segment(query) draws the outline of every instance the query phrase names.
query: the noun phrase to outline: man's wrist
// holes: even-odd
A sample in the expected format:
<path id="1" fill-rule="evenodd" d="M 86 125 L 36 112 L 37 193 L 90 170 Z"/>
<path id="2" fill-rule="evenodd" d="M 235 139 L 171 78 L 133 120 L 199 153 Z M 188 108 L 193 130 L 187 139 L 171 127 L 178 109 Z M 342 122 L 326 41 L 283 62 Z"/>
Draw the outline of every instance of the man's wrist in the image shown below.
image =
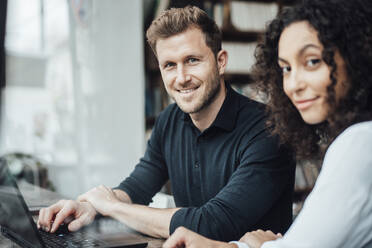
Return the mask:
<path id="1" fill-rule="evenodd" d="M 228 243 L 230 244 L 234 244 L 236 248 L 250 248 L 248 245 L 248 244 L 241 242 L 236 241 L 232 241 Z"/>
<path id="2" fill-rule="evenodd" d="M 114 189 L 113 191 L 116 197 L 121 201 L 127 203 L 132 203 L 131 199 L 128 194 L 124 191 L 119 189 Z"/>

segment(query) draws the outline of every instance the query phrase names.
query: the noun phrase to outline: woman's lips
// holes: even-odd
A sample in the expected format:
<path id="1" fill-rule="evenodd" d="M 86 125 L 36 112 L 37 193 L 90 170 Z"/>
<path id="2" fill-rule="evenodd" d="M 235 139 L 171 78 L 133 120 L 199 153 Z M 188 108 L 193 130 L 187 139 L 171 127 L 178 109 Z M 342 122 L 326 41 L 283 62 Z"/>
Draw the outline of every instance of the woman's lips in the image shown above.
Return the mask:
<path id="1" fill-rule="evenodd" d="M 315 98 L 303 100 L 299 100 L 295 101 L 295 105 L 298 110 L 304 110 L 310 107 L 311 107 L 311 106 L 318 98 L 319 97 L 315 97 Z"/>

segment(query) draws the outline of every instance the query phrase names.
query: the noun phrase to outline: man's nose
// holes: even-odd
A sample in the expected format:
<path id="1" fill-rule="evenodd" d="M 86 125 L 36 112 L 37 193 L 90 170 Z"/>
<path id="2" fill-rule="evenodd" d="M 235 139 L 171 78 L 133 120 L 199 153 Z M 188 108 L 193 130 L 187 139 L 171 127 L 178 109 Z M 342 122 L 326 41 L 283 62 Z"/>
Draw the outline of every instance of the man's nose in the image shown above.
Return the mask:
<path id="1" fill-rule="evenodd" d="M 186 71 L 184 66 L 179 66 L 177 69 L 177 74 L 176 81 L 178 84 L 182 84 L 189 81 L 191 77 L 187 74 L 187 71 Z"/>

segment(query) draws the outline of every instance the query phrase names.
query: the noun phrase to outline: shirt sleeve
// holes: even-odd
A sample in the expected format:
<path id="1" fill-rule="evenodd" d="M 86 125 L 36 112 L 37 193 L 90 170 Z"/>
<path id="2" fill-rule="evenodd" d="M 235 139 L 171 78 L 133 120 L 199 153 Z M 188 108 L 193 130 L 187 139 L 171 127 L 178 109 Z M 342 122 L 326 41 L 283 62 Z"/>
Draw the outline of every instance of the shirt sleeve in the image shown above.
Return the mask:
<path id="1" fill-rule="evenodd" d="M 285 189 L 293 191 L 294 163 L 289 161 L 287 154 L 285 155 L 279 151 L 276 139 L 268 138 L 266 133 L 262 133 L 248 146 L 241 156 L 240 163 L 227 184 L 216 196 L 200 207 L 194 207 L 182 208 L 173 215 L 170 226 L 170 233 L 173 233 L 177 227 L 184 226 L 192 230 L 209 238 L 225 241 L 236 240 L 249 230 L 252 230 L 254 227 L 271 209 Z"/>
<path id="2" fill-rule="evenodd" d="M 371 125 L 363 126 L 356 125 L 348 129 L 335 140 L 328 150 L 326 154 L 320 175 L 312 192 L 308 197 L 301 212 L 289 230 L 282 239 L 277 240 L 264 243 L 263 248 L 301 248 L 324 247 L 330 248 L 335 247 L 369 247 L 372 243 L 372 182 L 371 178 L 372 172 L 372 158 L 371 154 L 372 140 L 372 130 Z"/>
<path id="3" fill-rule="evenodd" d="M 147 205 L 151 202 L 152 197 L 159 191 L 169 177 L 166 165 L 161 148 L 163 132 L 161 125 L 161 118 L 159 117 L 155 124 L 144 155 L 136 166 L 133 172 L 123 181 L 114 189 L 120 189 L 127 193 L 131 199 L 133 203 Z"/>

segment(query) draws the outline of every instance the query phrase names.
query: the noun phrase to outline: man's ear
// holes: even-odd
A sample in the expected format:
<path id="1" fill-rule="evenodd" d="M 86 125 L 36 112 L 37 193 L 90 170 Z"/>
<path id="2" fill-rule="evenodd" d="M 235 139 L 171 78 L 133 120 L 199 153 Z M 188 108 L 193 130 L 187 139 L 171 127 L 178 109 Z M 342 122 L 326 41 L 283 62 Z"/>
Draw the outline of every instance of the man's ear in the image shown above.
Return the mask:
<path id="1" fill-rule="evenodd" d="M 226 50 L 223 49 L 219 51 L 217 55 L 217 63 L 218 67 L 219 75 L 223 75 L 225 72 L 227 64 L 228 59 L 228 55 Z"/>

